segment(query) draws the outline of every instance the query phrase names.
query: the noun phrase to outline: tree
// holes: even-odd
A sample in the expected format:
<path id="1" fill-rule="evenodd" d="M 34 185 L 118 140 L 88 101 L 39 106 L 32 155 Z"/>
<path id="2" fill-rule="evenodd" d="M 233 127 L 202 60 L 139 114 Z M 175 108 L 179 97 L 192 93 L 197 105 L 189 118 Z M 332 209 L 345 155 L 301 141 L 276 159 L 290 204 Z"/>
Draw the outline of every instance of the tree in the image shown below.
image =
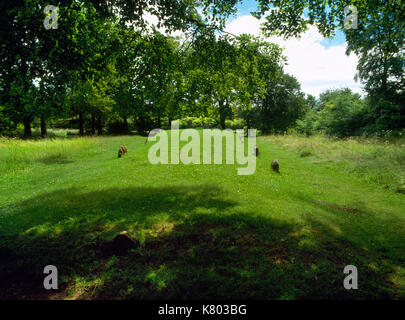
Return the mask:
<path id="1" fill-rule="evenodd" d="M 3 110 L 16 123 L 24 123 L 26 137 L 31 136 L 31 121 L 38 115 L 41 119 L 42 134 L 46 134 L 46 116 L 50 116 L 52 112 L 62 108 L 54 98 L 67 94 L 67 88 L 61 93 L 62 85 L 52 83 L 62 74 L 65 83 L 73 84 L 81 82 L 95 84 L 107 81 L 104 75 L 95 80 L 95 74 L 112 65 L 111 59 L 114 59 L 116 41 L 113 30 L 115 25 L 144 29 L 146 25 L 145 14 L 150 13 L 158 17 L 159 21 L 158 27 L 162 26 L 169 30 L 185 30 L 204 24 L 197 12 L 197 7 L 201 4 L 206 12 L 211 12 L 210 17 L 214 27 L 221 24 L 228 11 L 227 0 L 215 1 L 184 0 L 186 1 L 168 0 L 128 1 L 118 0 L 88 0 L 84 1 L 64 0 L 58 3 L 59 14 L 57 30 L 46 30 L 43 25 L 44 15 L 44 4 L 38 0 L 23 0 L 11 2 L 3 2 L 1 6 L 0 25 L 0 86 Z M 79 109 L 79 115 L 80 123 L 83 123 L 83 110 Z M 52 101 L 42 101 L 47 94 Z M 110 94 L 107 89 L 103 94 Z M 39 82 L 40 90 L 36 89 Z M 81 90 L 75 90 L 76 94 Z"/>
<path id="2" fill-rule="evenodd" d="M 212 30 L 205 30 L 193 44 L 192 53 L 189 58 L 191 59 L 193 71 L 188 82 L 189 92 L 199 92 L 199 98 L 192 94 L 189 97 L 189 102 L 209 100 L 207 102 L 215 107 L 215 112 L 219 115 L 221 128 L 225 128 L 225 119 L 232 117 L 232 113 L 231 104 L 236 98 L 235 90 L 237 79 L 235 71 L 236 51 L 236 47 L 233 45 L 231 37 L 224 35 L 217 37 Z"/>
<path id="3" fill-rule="evenodd" d="M 295 125 L 297 119 L 302 118 L 305 114 L 307 110 L 304 95 L 301 90 L 299 82 L 292 76 L 282 73 L 281 75 L 272 81 L 267 82 L 266 92 L 263 99 L 262 98 L 258 104 L 258 116 L 259 127 L 264 132 L 273 132 L 280 133 Z"/>
<path id="4" fill-rule="evenodd" d="M 358 30 L 347 31 L 348 44 L 347 53 L 355 52 L 359 58 L 359 62 L 357 68 L 358 72 L 356 76 L 364 85 L 365 89 L 369 95 L 369 100 L 372 114 L 374 118 L 373 122 L 378 123 L 382 129 L 399 129 L 405 127 L 405 30 L 399 29 L 397 24 L 391 18 L 389 12 L 378 12 L 370 16 L 370 19 L 362 24 Z"/>
<path id="5" fill-rule="evenodd" d="M 304 120 L 298 120 L 298 128 L 305 133 L 310 134 L 317 131 L 336 136 L 341 137 L 356 135 L 362 133 L 362 128 L 370 121 L 366 103 L 365 102 L 358 93 L 354 93 L 348 88 L 341 89 L 327 90 L 320 94 L 319 105 L 319 109 L 312 110 L 308 112 Z"/>
<path id="6" fill-rule="evenodd" d="M 242 35 L 236 38 L 237 55 L 235 61 L 235 75 L 237 79 L 235 90 L 236 90 L 238 98 L 239 111 L 246 123 L 249 130 L 253 120 L 254 108 L 260 109 L 264 97 L 269 94 L 269 88 L 267 85 L 271 82 L 276 83 L 282 70 L 282 65 L 285 59 L 282 55 L 282 50 L 278 45 L 269 43 L 247 35 Z M 259 123 L 256 122 L 261 128 L 263 123 Z"/>
<path id="7" fill-rule="evenodd" d="M 393 23 L 400 29 L 404 30 L 405 22 L 405 7 L 402 0 L 392 0 L 388 1 L 370 0 L 366 1 L 360 0 L 304 0 L 300 1 L 286 0 L 258 0 L 258 5 L 257 10 L 252 14 L 258 18 L 265 17 L 264 31 L 268 34 L 276 34 L 288 37 L 297 37 L 311 25 L 315 25 L 323 36 L 333 36 L 337 29 L 345 31 L 345 19 L 347 16 L 345 9 L 349 5 L 357 7 L 358 25 L 368 22 L 375 13 L 388 13 Z"/>

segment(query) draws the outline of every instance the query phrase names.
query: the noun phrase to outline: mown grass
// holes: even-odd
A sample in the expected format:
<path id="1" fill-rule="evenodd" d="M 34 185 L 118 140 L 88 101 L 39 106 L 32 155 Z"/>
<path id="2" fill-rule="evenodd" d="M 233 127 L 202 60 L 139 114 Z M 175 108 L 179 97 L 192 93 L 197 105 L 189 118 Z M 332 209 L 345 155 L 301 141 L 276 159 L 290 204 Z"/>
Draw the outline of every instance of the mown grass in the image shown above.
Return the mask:
<path id="1" fill-rule="evenodd" d="M 405 298 L 405 195 L 395 190 L 403 171 L 403 153 L 401 145 L 369 144 L 363 141 L 343 141 L 317 137 L 271 136 L 258 138 L 260 153 L 255 174 L 250 176 L 237 176 L 237 165 L 151 165 L 148 160 L 148 149 L 153 144 L 138 136 L 127 137 L 82 138 L 36 141 L 1 140 L 0 148 L 0 298 L 104 299 L 205 299 L 237 298 L 260 299 L 330 299 Z M 110 255 L 105 249 L 107 242 L 123 230 L 141 242 L 140 247 L 123 256 Z M 60 289 L 52 292 L 43 289 L 43 267 L 49 264 L 58 266 Z M 344 267 L 350 264 L 357 266 L 359 273 L 359 289 L 348 291 L 343 288 Z M 274 158 L 280 161 L 281 175 L 270 171 L 270 163 Z M 129 154 L 118 160 L 117 153 L 120 144 L 128 146 Z"/>

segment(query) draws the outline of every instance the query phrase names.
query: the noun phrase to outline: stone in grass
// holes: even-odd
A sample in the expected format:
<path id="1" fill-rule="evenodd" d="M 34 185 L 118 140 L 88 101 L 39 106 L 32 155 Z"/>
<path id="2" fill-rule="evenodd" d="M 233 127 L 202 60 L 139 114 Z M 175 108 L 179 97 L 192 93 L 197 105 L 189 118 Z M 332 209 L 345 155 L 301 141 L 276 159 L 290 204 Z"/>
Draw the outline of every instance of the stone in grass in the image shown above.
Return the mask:
<path id="1" fill-rule="evenodd" d="M 273 160 L 271 164 L 271 166 L 272 170 L 278 173 L 280 173 L 279 170 L 279 161 L 277 160 Z"/>
<path id="2" fill-rule="evenodd" d="M 118 153 L 118 158 L 119 158 L 123 157 L 121 156 L 128 153 L 128 150 L 126 146 L 125 145 L 121 145 L 123 146 L 120 146 Z"/>
<path id="3" fill-rule="evenodd" d="M 126 235 L 129 234 L 125 231 L 123 231 L 115 237 L 112 241 L 111 246 L 111 250 L 113 254 L 118 255 L 123 255 L 127 254 L 130 249 L 134 249 L 138 247 L 140 245 L 139 244 L 138 240 L 134 241 Z"/>

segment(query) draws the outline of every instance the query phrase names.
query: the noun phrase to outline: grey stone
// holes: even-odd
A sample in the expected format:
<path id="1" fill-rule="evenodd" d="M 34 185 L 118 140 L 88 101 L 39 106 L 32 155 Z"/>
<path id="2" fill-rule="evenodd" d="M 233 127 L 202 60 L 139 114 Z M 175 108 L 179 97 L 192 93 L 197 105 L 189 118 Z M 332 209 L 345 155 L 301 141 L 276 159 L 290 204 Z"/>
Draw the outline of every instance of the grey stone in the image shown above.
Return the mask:
<path id="1" fill-rule="evenodd" d="M 273 160 L 271 164 L 271 167 L 273 170 L 274 171 L 278 173 L 279 173 L 279 161 L 277 160 Z"/>

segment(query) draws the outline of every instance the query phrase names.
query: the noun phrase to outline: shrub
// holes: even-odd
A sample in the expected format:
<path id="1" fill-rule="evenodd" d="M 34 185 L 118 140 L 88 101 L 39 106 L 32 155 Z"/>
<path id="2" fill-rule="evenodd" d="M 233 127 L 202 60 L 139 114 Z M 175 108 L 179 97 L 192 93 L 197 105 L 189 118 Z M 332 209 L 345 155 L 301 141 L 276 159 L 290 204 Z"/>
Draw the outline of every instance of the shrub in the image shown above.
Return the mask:
<path id="1" fill-rule="evenodd" d="M 185 129 L 189 127 L 190 120 L 192 124 L 192 128 L 202 128 L 207 126 L 210 128 L 214 128 L 218 125 L 218 121 L 216 119 L 209 117 L 186 117 L 184 118 L 176 120 L 179 121 L 179 128 L 181 129 Z"/>
<path id="2" fill-rule="evenodd" d="M 230 120 L 226 120 L 225 123 L 226 128 L 229 128 L 233 130 L 242 129 L 246 126 L 245 120 L 237 118 L 239 119 Z"/>

